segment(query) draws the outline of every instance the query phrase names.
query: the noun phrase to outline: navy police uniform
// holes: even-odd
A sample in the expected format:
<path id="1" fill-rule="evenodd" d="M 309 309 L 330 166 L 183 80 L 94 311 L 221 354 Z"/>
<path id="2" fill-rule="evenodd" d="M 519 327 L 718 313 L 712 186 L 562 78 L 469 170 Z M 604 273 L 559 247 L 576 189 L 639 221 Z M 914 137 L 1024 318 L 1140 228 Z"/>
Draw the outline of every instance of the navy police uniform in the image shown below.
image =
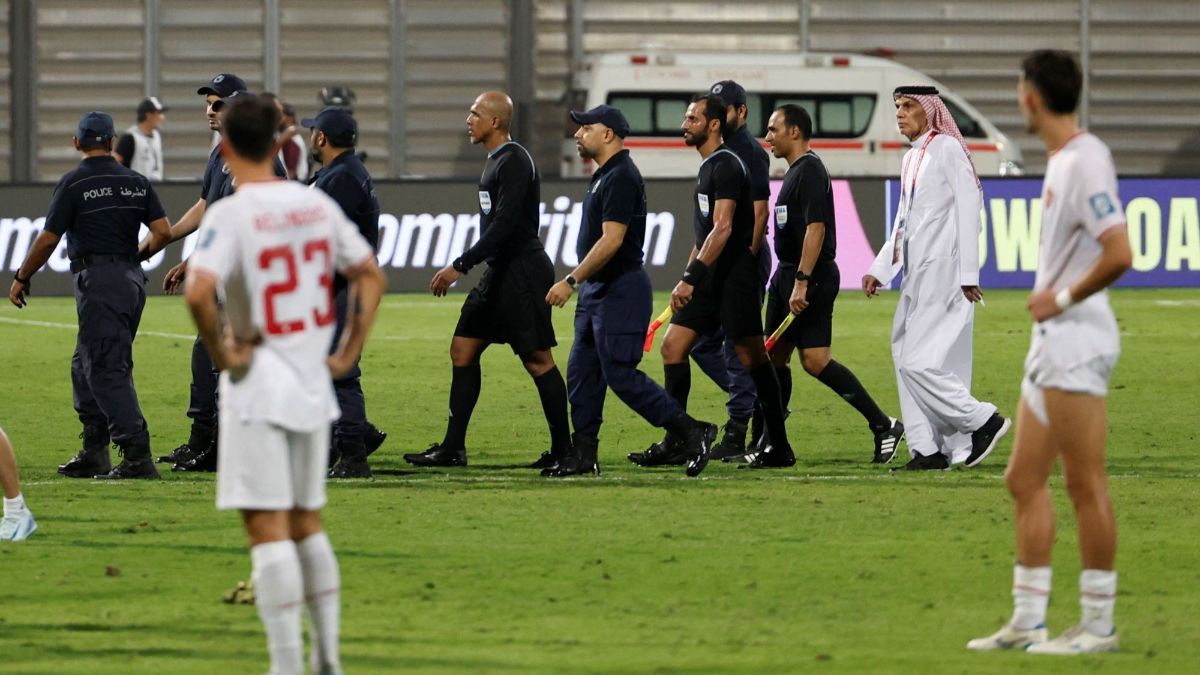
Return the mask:
<path id="1" fill-rule="evenodd" d="M 359 232 L 374 248 L 378 248 L 380 206 L 371 177 L 362 161 L 353 150 L 356 134 L 356 123 L 347 111 L 341 108 L 327 107 L 314 118 L 301 120 L 302 126 L 321 130 L 335 147 L 348 148 L 317 173 L 312 183 L 313 187 L 324 192 L 336 201 L 348 219 L 356 225 Z M 364 396 L 361 385 L 361 371 L 357 361 L 351 371 L 333 382 L 342 416 L 334 423 L 334 435 L 337 446 L 358 447 L 368 429 Z M 341 274 L 335 274 L 333 288 L 336 313 L 336 327 L 330 351 L 336 351 L 346 324 L 348 305 L 348 282 Z"/>
<path id="2" fill-rule="evenodd" d="M 123 449 L 144 448 L 148 455 L 149 435 L 134 386 L 132 348 L 146 300 L 146 276 L 137 261 L 138 237 L 140 226 L 165 217 L 164 209 L 147 178 L 121 165 L 111 156 L 85 158 L 78 167 L 65 175 L 57 184 L 45 222 L 45 230 L 66 237 L 74 283 L 79 329 L 71 370 L 75 409 L 85 427 L 107 428 L 112 441 Z"/>
<path id="3" fill-rule="evenodd" d="M 740 158 L 723 144 L 702 162 L 695 189 L 694 220 L 695 247 L 699 250 L 713 228 L 713 217 L 717 201 L 728 199 L 736 202 L 730 236 L 710 272 L 694 291 L 692 300 L 673 315 L 672 322 L 702 334 L 722 329 L 727 337 L 733 340 L 762 335 L 762 319 L 758 303 L 760 285 L 757 261 L 750 249 L 754 223 L 753 205 L 749 172 Z"/>
<path id="4" fill-rule="evenodd" d="M 797 316 L 783 338 L 801 349 L 827 347 L 831 345 L 833 305 L 840 288 L 840 274 L 836 261 L 836 229 L 831 180 L 823 164 L 816 154 L 810 151 L 797 159 L 788 169 L 774 207 L 774 244 L 779 263 L 769 287 L 767 305 L 767 326 L 776 326 L 790 314 L 789 304 L 803 248 L 807 225 L 816 222 L 825 223 L 823 243 L 809 281 L 807 297 L 809 306 Z"/>
<path id="5" fill-rule="evenodd" d="M 463 273 L 486 261 L 487 267 L 463 304 L 454 335 L 497 343 L 508 343 L 516 355 L 526 355 L 556 346 L 550 310 L 544 299 L 554 281 L 554 268 L 539 238 L 540 218 L 540 175 L 529 152 L 518 143 L 510 141 L 489 152 L 478 188 L 481 234 L 479 240 L 452 264 L 456 270 Z"/>
<path id="6" fill-rule="evenodd" d="M 621 246 L 603 268 L 581 284 L 574 320 L 575 338 L 568 364 L 568 389 L 574 430 L 578 436 L 597 437 L 601 426 L 606 387 L 611 387 L 621 400 L 653 425 L 663 427 L 683 414 L 679 404 L 637 367 L 643 356 L 643 341 L 652 310 L 652 295 L 650 279 L 643 266 L 643 247 L 646 217 L 645 187 L 640 173 L 626 149 L 611 158 L 594 173 L 584 202 L 576 253 L 581 261 L 601 237 L 605 220 L 624 223 L 627 227 Z"/>

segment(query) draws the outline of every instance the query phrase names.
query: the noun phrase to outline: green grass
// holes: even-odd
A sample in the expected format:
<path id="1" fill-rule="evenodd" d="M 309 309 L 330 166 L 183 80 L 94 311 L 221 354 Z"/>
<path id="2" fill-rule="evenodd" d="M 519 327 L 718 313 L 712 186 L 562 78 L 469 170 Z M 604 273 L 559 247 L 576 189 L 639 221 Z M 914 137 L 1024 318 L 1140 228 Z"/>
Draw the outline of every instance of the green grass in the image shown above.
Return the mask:
<path id="1" fill-rule="evenodd" d="M 992 631 L 1007 617 L 1014 543 L 1011 511 L 1001 477 L 1010 441 L 978 470 L 902 476 L 870 465 L 870 438 L 858 414 L 813 379 L 797 374 L 789 427 L 801 461 L 793 470 L 755 474 L 717 463 L 699 480 L 686 480 L 679 469 L 641 470 L 623 460 L 659 435 L 611 395 L 601 443 L 603 477 L 550 483 L 518 467 L 546 449 L 547 435 L 533 385 L 506 347 L 485 354 L 483 391 L 468 441 L 472 465 L 462 470 L 413 472 L 399 457 L 441 438 L 449 382 L 448 345 L 460 298 L 388 296 L 364 366 L 370 417 L 392 435 L 377 456 L 375 481 L 331 484 L 327 523 L 343 566 L 343 655 L 348 672 L 707 672 L 1191 672 L 1200 656 L 1200 589 L 1195 341 L 1200 332 L 1200 290 L 1114 292 L 1125 348 L 1112 385 L 1109 465 L 1120 530 L 1118 623 L 1123 651 L 1102 657 L 1049 662 L 1021 654 L 978 655 L 963 650 L 967 639 Z M 26 310 L 0 312 L 3 384 L 0 420 L 17 446 L 26 494 L 42 528 L 27 544 L 0 546 L 0 673 L 252 673 L 266 671 L 265 640 L 253 608 L 221 604 L 222 592 L 248 576 L 249 562 L 237 515 L 214 511 L 212 477 L 168 475 L 160 483 L 106 484 L 57 478 L 53 468 L 78 448 L 68 377 L 74 329 L 12 322 L 75 323 L 71 300 L 34 297 Z M 136 381 L 157 452 L 184 441 L 190 341 L 191 326 L 179 299 L 153 297 L 136 346 Z M 975 393 L 1012 414 L 1029 333 L 1022 292 L 992 292 L 977 316 Z M 839 302 L 833 353 L 857 374 L 887 410 L 897 410 L 888 343 L 894 293 L 872 303 L 848 293 Z M 1058 476 L 1052 481 L 1060 520 L 1050 627 L 1059 630 L 1076 621 L 1078 560 L 1074 522 Z M 691 411 L 700 417 L 723 422 L 722 396 L 696 369 Z M 559 364 L 565 365 L 571 336 L 569 311 L 556 311 Z M 661 379 L 659 359 L 651 354 L 643 369 Z"/>

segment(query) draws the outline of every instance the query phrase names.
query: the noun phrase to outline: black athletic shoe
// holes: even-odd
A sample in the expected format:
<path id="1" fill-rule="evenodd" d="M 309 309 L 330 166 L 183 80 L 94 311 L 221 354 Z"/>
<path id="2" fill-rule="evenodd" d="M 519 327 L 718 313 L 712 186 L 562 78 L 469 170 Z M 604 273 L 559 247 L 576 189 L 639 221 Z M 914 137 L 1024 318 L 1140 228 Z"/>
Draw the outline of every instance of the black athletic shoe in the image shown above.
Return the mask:
<path id="1" fill-rule="evenodd" d="M 1011 420 L 1002 417 L 998 413 L 994 413 L 982 427 L 972 433 L 972 451 L 964 463 L 966 467 L 973 468 L 985 460 L 995 448 L 999 441 L 1009 430 L 1011 426 Z"/>
<path id="2" fill-rule="evenodd" d="M 894 459 L 900 443 L 904 436 L 904 425 L 894 418 L 890 418 L 892 423 L 889 429 L 874 433 L 875 447 L 872 463 L 879 464 L 888 464 Z"/>
<path id="3" fill-rule="evenodd" d="M 129 447 L 131 448 L 118 450 L 124 459 L 117 466 L 106 472 L 99 473 L 93 477 L 98 480 L 152 479 L 159 479 L 160 475 L 153 460 L 149 447 Z"/>
<path id="4" fill-rule="evenodd" d="M 373 474 L 365 456 L 356 458 L 343 454 L 338 463 L 328 471 L 328 478 L 351 479 L 373 478 Z"/>
<path id="5" fill-rule="evenodd" d="M 168 455 L 160 456 L 157 460 L 158 463 L 176 464 L 185 462 L 193 458 L 197 453 L 195 449 L 188 443 L 184 443 L 174 449 Z"/>
<path id="6" fill-rule="evenodd" d="M 738 464 L 740 468 L 760 469 L 781 468 L 786 468 L 794 466 L 796 462 L 795 454 L 790 448 L 782 450 L 767 444 L 766 448 L 730 459 L 729 462 Z"/>
<path id="7" fill-rule="evenodd" d="M 157 458 L 158 463 L 177 464 L 184 463 L 193 458 L 200 452 L 214 443 L 217 435 L 217 428 L 193 422 L 187 442 L 177 447 L 168 454 Z"/>
<path id="8" fill-rule="evenodd" d="M 662 441 L 652 444 L 644 452 L 636 453 L 631 453 L 627 456 L 630 461 L 640 466 L 646 467 L 667 466 L 677 466 L 686 464 L 689 458 L 683 447 L 683 440 L 669 434 Z"/>
<path id="9" fill-rule="evenodd" d="M 929 456 L 915 455 L 908 463 L 901 467 L 895 467 L 891 471 L 924 471 L 949 470 L 950 466 L 946 457 L 943 454 L 937 453 Z"/>
<path id="10" fill-rule="evenodd" d="M 718 431 L 716 424 L 701 421 L 697 421 L 688 434 L 683 446 L 683 451 L 688 458 L 685 473 L 689 477 L 695 477 L 702 473 L 708 464 L 711 445 L 715 441 Z"/>
<path id="11" fill-rule="evenodd" d="M 545 477 L 564 477 L 582 475 L 600 475 L 600 471 L 597 454 L 598 450 L 598 438 L 584 437 L 577 434 L 573 438 L 572 447 L 563 453 L 555 466 L 543 469 L 541 475 Z"/>
<path id="12" fill-rule="evenodd" d="M 546 470 L 552 469 L 558 465 L 562 459 L 563 453 L 552 450 L 547 450 L 541 454 L 539 458 L 530 464 L 528 468 Z"/>
<path id="13" fill-rule="evenodd" d="M 366 431 L 363 434 L 363 440 L 368 457 L 381 447 L 389 434 L 379 429 L 372 424 L 368 422 Z"/>
<path id="14" fill-rule="evenodd" d="M 211 473 L 217 471 L 217 463 L 218 453 L 216 443 L 211 443 L 209 447 L 198 453 L 189 459 L 175 464 L 172 468 L 172 472 L 194 472 Z"/>
<path id="15" fill-rule="evenodd" d="M 748 424 L 730 419 L 723 428 L 723 435 L 720 441 L 713 445 L 709 453 L 709 458 L 715 460 L 745 454 L 746 450 L 745 444 Z"/>
<path id="16" fill-rule="evenodd" d="M 409 463 L 417 466 L 430 467 L 444 467 L 467 466 L 467 455 L 465 449 L 457 449 L 447 448 L 438 444 L 434 444 L 423 453 L 408 453 L 402 457 Z"/>

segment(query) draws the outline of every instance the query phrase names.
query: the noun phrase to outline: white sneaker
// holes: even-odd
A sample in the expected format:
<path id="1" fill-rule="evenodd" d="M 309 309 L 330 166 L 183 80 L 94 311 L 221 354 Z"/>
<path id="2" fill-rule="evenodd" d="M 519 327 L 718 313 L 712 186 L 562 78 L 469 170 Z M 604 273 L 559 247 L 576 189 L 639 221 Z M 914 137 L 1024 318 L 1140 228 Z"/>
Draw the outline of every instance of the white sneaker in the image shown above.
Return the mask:
<path id="1" fill-rule="evenodd" d="M 1013 649 L 1022 650 L 1038 644 L 1045 643 L 1048 639 L 1047 631 L 1044 625 L 1031 629 L 1019 629 L 1008 623 L 995 633 L 989 636 L 972 640 L 967 643 L 967 649 L 974 651 L 997 651 Z"/>
<path id="2" fill-rule="evenodd" d="M 36 532 L 38 528 L 31 511 L 26 507 L 21 514 L 4 516 L 0 521 L 0 541 L 23 541 Z"/>
<path id="3" fill-rule="evenodd" d="M 1110 636 L 1101 636 L 1093 634 L 1082 625 L 1076 625 L 1052 640 L 1030 646 L 1027 651 L 1034 654 L 1069 655 L 1096 653 L 1115 651 L 1118 647 L 1118 637 L 1115 629 Z"/>

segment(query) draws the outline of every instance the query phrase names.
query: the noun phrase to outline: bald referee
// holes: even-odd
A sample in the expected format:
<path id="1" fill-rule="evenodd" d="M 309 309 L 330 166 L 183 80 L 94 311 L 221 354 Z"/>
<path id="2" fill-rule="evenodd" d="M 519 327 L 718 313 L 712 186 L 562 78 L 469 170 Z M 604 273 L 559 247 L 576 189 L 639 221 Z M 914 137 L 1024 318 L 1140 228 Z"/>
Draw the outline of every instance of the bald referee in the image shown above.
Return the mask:
<path id="1" fill-rule="evenodd" d="M 554 281 L 554 268 L 538 236 L 540 223 L 540 175 L 529 152 L 510 137 L 513 103 L 505 93 L 493 91 L 480 94 L 471 105 L 466 121 L 470 142 L 483 145 L 488 154 L 479 186 L 480 240 L 434 276 L 429 286 L 435 296 L 444 296 L 452 284 L 482 263 L 488 263 L 463 305 L 451 345 L 452 375 L 448 425 L 443 441 L 424 452 L 405 454 L 406 461 L 419 466 L 466 466 L 466 431 L 481 388 L 480 356 L 493 343 L 508 343 L 535 382 L 549 428 L 552 454 L 562 456 L 569 452 L 570 436 L 565 385 L 550 350 L 556 343 L 546 296 Z"/>

